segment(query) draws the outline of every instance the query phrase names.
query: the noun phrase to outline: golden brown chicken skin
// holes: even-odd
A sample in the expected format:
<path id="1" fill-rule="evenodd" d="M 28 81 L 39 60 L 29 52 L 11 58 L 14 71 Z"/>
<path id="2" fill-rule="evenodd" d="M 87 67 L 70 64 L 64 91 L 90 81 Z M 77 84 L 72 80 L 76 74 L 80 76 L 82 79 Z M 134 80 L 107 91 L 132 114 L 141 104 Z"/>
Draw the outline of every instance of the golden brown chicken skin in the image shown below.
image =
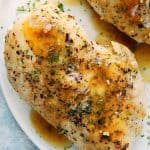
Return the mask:
<path id="1" fill-rule="evenodd" d="M 90 41 L 82 28 L 75 21 L 74 17 L 61 11 L 61 10 L 54 6 L 47 5 L 39 8 L 22 19 L 16 22 L 13 27 L 6 36 L 5 45 L 5 60 L 9 79 L 15 89 L 19 94 L 23 98 L 51 124 L 67 137 L 81 150 L 123 150 L 130 149 L 135 137 L 140 133 L 145 113 L 144 106 L 145 104 L 144 91 L 142 79 L 138 69 L 138 66 L 133 54 L 124 46 L 115 42 L 111 42 L 107 45 L 98 45 L 95 43 Z"/>
<path id="2" fill-rule="evenodd" d="M 120 30 L 128 35 L 132 38 L 136 40 L 137 42 L 150 44 L 150 1 L 148 0 L 88 0 L 89 3 L 100 16 L 101 18 L 110 23 L 114 25 Z"/>

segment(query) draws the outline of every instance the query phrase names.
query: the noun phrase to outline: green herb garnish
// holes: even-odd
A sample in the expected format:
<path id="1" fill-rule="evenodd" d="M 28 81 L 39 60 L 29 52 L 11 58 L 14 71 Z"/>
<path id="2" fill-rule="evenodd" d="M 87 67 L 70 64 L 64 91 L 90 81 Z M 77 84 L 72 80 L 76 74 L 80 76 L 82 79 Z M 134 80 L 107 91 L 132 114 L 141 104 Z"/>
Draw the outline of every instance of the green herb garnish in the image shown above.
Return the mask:
<path id="1" fill-rule="evenodd" d="M 150 136 L 148 136 L 147 139 L 150 140 Z"/>
<path id="2" fill-rule="evenodd" d="M 39 76 L 41 73 L 41 71 L 39 70 L 34 70 L 36 71 L 32 71 L 28 72 L 27 77 L 28 80 L 32 82 L 39 82 Z"/>
<path id="3" fill-rule="evenodd" d="M 17 9 L 17 11 L 26 11 L 25 7 L 23 6 L 18 6 Z"/>
<path id="4" fill-rule="evenodd" d="M 33 3 L 32 4 L 33 11 L 35 9 L 36 5 L 37 4 Z"/>
<path id="5" fill-rule="evenodd" d="M 64 146 L 64 150 L 68 150 L 72 147 L 73 143 L 69 145 L 65 147 Z"/>
<path id="6" fill-rule="evenodd" d="M 46 0 L 44 3 L 44 5 L 48 4 L 48 0 Z"/>
<path id="7" fill-rule="evenodd" d="M 144 135 L 141 135 L 141 137 L 144 137 Z"/>
<path id="8" fill-rule="evenodd" d="M 59 55 L 58 54 L 54 54 L 48 57 L 48 61 L 49 63 L 58 62 L 59 60 Z"/>
<path id="9" fill-rule="evenodd" d="M 63 3 L 59 2 L 58 4 L 58 8 L 63 12 L 64 12 L 64 7 Z"/>

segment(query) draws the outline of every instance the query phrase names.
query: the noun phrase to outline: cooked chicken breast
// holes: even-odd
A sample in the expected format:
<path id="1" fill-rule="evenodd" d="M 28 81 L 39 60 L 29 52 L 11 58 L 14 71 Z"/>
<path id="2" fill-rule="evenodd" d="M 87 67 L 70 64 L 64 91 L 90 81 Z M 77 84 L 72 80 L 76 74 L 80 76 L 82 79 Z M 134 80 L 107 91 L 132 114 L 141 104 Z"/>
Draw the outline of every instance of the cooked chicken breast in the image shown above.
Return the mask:
<path id="1" fill-rule="evenodd" d="M 101 19 L 103 19 L 108 22 L 116 26 L 118 29 L 127 34 L 132 38 L 139 42 L 150 44 L 150 1 L 148 0 L 88 0 L 89 3 L 94 9 L 101 17 Z"/>
<path id="2" fill-rule="evenodd" d="M 130 149 L 135 137 L 140 133 L 145 113 L 144 106 L 145 104 L 144 91 L 142 79 L 138 69 L 138 66 L 133 54 L 124 46 L 115 42 L 111 42 L 107 45 L 98 45 L 95 43 L 90 41 L 82 28 L 75 21 L 74 17 L 63 12 L 55 6 L 46 5 L 39 8 L 35 11 L 29 14 L 15 23 L 7 35 L 5 42 L 5 59 L 8 72 L 8 77 L 13 86 L 20 96 L 25 100 L 51 124 L 67 137 L 81 150 L 123 150 Z"/>

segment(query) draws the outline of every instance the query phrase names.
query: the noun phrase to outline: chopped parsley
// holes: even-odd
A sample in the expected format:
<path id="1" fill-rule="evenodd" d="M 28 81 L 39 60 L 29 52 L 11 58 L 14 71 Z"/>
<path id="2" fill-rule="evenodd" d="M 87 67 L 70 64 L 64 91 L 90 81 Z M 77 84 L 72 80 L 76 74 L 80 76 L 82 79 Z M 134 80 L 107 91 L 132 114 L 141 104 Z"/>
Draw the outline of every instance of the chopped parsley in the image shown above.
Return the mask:
<path id="1" fill-rule="evenodd" d="M 64 150 L 68 150 L 72 147 L 73 143 L 69 145 L 65 147 L 64 146 Z"/>
<path id="2" fill-rule="evenodd" d="M 25 7 L 23 6 L 18 6 L 17 9 L 17 11 L 26 11 Z"/>
<path id="3" fill-rule="evenodd" d="M 39 0 L 30 0 L 24 5 L 19 6 L 15 9 L 19 12 L 29 12 L 33 10 L 35 10 L 38 5 L 36 4 L 41 4 L 43 3 Z M 44 2 L 43 1 L 44 5 L 46 3 L 48 3 L 47 0 Z"/>
<path id="4" fill-rule="evenodd" d="M 29 50 L 27 48 L 25 51 L 26 56 L 28 54 Z"/>
<path id="5" fill-rule="evenodd" d="M 62 134 L 66 135 L 68 132 L 68 130 L 63 128 L 60 128 L 60 134 Z"/>
<path id="6" fill-rule="evenodd" d="M 63 12 L 64 12 L 64 7 L 63 3 L 59 2 L 58 4 L 58 8 Z"/>
<path id="7" fill-rule="evenodd" d="M 148 136 L 147 139 L 150 140 L 150 136 Z"/>
<path id="8" fill-rule="evenodd" d="M 59 125 L 58 124 L 57 128 L 60 134 L 62 134 L 66 135 L 68 132 L 68 130 L 64 128 L 63 128 Z"/>
<path id="9" fill-rule="evenodd" d="M 33 10 L 34 10 L 36 6 L 35 2 L 31 4 L 33 5 L 32 6 Z"/>
<path id="10" fill-rule="evenodd" d="M 53 68 L 51 68 L 50 73 L 51 75 L 55 75 L 56 74 L 56 70 Z"/>
<path id="11" fill-rule="evenodd" d="M 27 80 L 31 82 L 39 82 L 39 76 L 41 73 L 41 71 L 39 70 L 34 70 L 36 71 L 31 71 L 27 73 Z"/>
<path id="12" fill-rule="evenodd" d="M 48 4 L 48 0 L 46 0 L 44 3 L 44 5 Z"/>
<path id="13" fill-rule="evenodd" d="M 48 57 L 48 61 L 49 63 L 58 62 L 59 60 L 59 55 L 55 53 L 56 54 L 53 54 Z"/>
<path id="14" fill-rule="evenodd" d="M 144 137 L 144 134 L 142 134 L 141 137 Z"/>
<path id="15" fill-rule="evenodd" d="M 150 121 L 149 122 L 148 120 L 147 125 L 150 125 Z"/>

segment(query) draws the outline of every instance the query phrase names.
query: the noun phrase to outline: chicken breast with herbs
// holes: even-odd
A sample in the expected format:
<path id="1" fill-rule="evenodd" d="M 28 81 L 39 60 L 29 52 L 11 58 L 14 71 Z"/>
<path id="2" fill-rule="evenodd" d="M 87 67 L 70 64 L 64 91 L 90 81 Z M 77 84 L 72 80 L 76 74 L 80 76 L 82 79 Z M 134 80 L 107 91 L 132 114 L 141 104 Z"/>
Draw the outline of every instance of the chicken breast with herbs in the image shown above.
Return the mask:
<path id="1" fill-rule="evenodd" d="M 75 22 L 75 18 L 72 16 L 63 12 L 55 6 L 45 5 L 30 13 L 25 17 L 16 22 L 6 36 L 5 53 L 5 60 L 8 73 L 8 77 L 13 86 L 20 96 L 25 100 L 51 124 L 67 137 L 81 150 L 123 150 L 130 149 L 135 138 L 140 132 L 145 114 L 144 105 L 144 91 L 142 79 L 138 69 L 138 66 L 133 54 L 124 46 L 115 42 L 111 42 L 107 45 L 98 45 L 95 43 L 90 41 L 82 28 Z"/>
<path id="2" fill-rule="evenodd" d="M 89 3 L 100 16 L 101 18 L 110 23 L 116 26 L 118 29 L 127 34 L 132 38 L 136 40 L 137 42 L 150 44 L 150 1 L 148 0 L 88 0 Z"/>

